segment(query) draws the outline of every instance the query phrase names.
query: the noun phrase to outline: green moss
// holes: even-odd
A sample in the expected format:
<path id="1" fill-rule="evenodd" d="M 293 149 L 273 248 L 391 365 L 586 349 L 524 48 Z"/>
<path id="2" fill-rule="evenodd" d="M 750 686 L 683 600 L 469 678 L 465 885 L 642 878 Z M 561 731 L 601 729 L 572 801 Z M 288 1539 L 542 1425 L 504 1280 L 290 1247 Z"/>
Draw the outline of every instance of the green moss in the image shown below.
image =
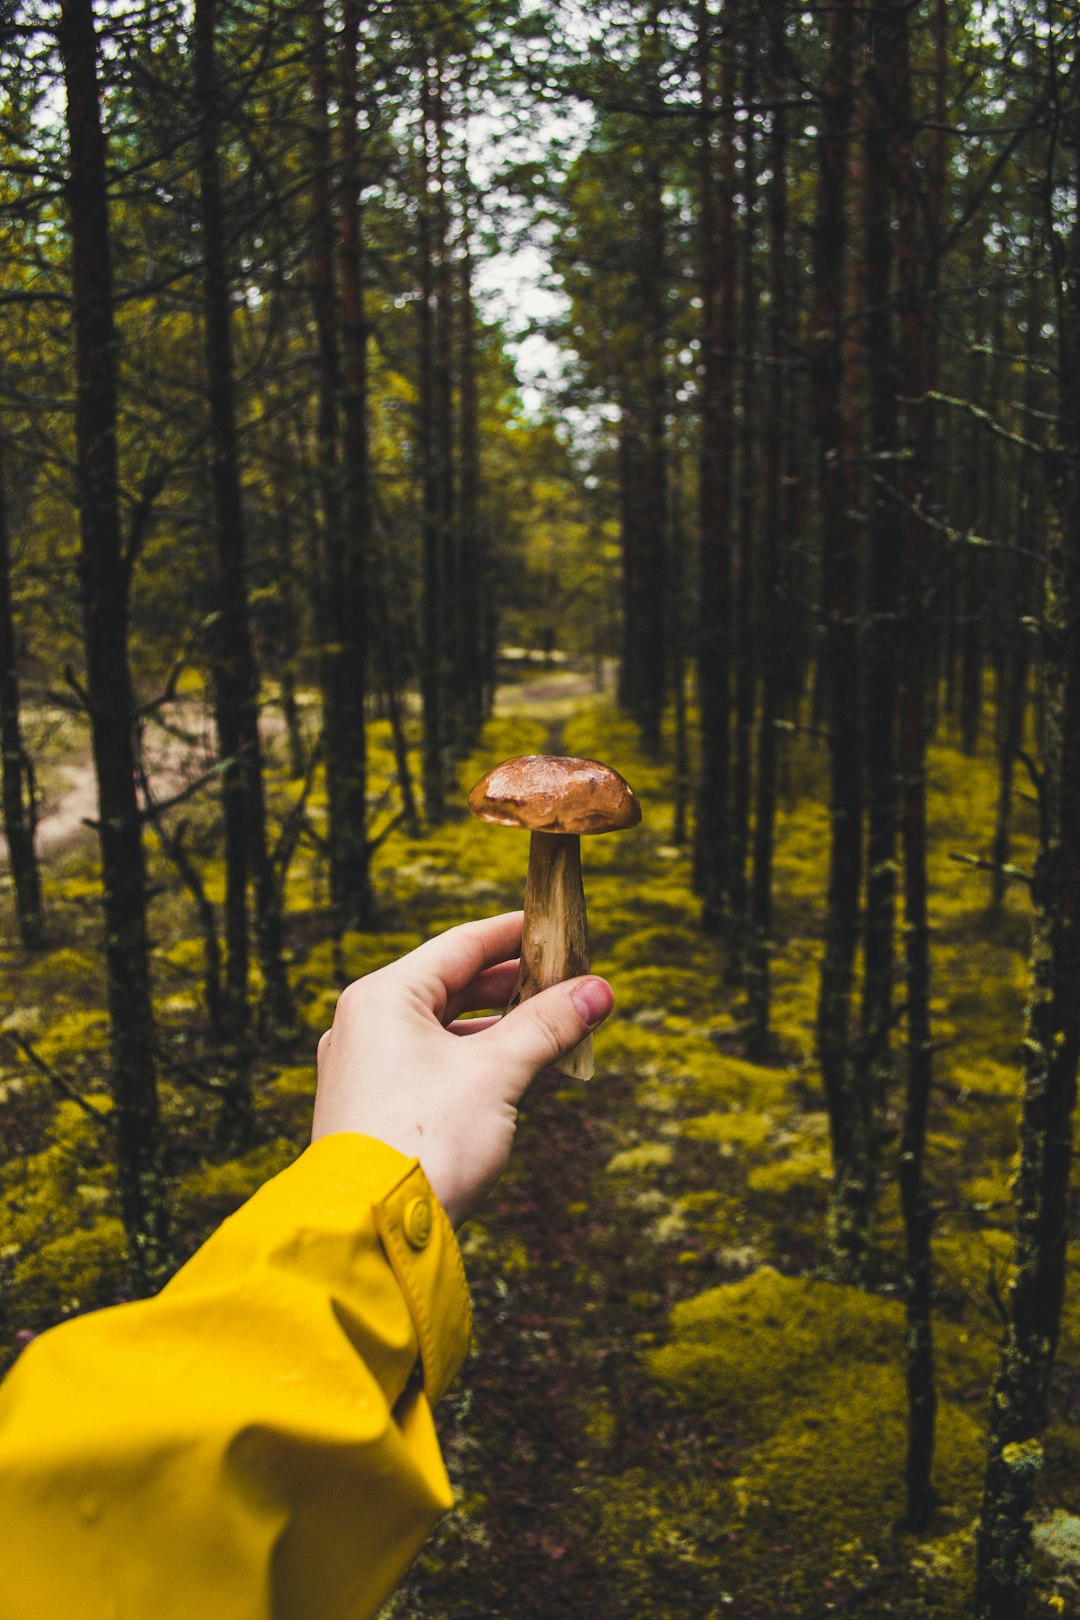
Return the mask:
<path id="1" fill-rule="evenodd" d="M 623 1015 L 630 1015 L 648 1008 L 651 1022 L 662 1022 L 671 1011 L 683 1013 L 702 1009 L 707 998 L 708 986 L 703 983 L 701 974 L 695 971 L 656 966 L 612 971 L 618 985 L 618 1004 Z"/>
<path id="2" fill-rule="evenodd" d="M 1080 1517 L 1059 1508 L 1033 1530 L 1033 1539 L 1037 1548 L 1052 1560 L 1066 1568 L 1080 1573 Z"/>
<path id="3" fill-rule="evenodd" d="M 595 1446 L 605 1450 L 614 1441 L 617 1431 L 617 1420 L 608 1400 L 602 1394 L 589 1403 L 584 1417 L 583 1430 L 586 1438 Z"/>
<path id="4" fill-rule="evenodd" d="M 1002 1448 L 1001 1459 L 1010 1472 L 1018 1477 L 1026 1478 L 1035 1476 L 1043 1469 L 1045 1462 L 1045 1453 L 1042 1443 L 1036 1439 L 1028 1439 L 1023 1441 L 1009 1443 Z"/>
<path id="5" fill-rule="evenodd" d="M 673 1148 L 669 1143 L 652 1142 L 626 1149 L 614 1155 L 608 1162 L 606 1168 L 610 1174 L 636 1174 L 644 1170 L 668 1166 L 672 1160 Z"/>
<path id="6" fill-rule="evenodd" d="M 50 1017 L 48 1023 L 34 1036 L 34 1046 L 39 1056 L 47 1063 L 63 1067 L 66 1061 L 92 1053 L 102 1053 L 108 1046 L 108 1018 L 101 1008 L 83 1006 L 55 1017 Z"/>
<path id="7" fill-rule="evenodd" d="M 744 1280 L 705 1292 L 676 1306 L 672 1312 L 670 1342 L 648 1358 L 652 1375 L 682 1401 L 697 1404 L 703 1412 L 723 1410 L 737 1395 L 741 1423 L 755 1434 L 778 1428 L 791 1408 L 815 1403 L 824 1369 L 841 1365 L 852 1375 L 856 1369 L 899 1363 L 903 1352 L 903 1323 L 900 1305 L 837 1284 L 784 1276 L 765 1266 Z"/>
<path id="8" fill-rule="evenodd" d="M 661 1032 L 634 1024 L 621 1017 L 617 1002 L 615 1016 L 597 1033 L 596 1040 L 598 1064 L 615 1072 L 639 1076 L 655 1076 L 663 1071 L 671 1059 L 671 1043 Z"/>
<path id="9" fill-rule="evenodd" d="M 157 1013 L 175 1017 L 184 1017 L 198 1011 L 201 1005 L 201 998 L 196 991 L 181 991 L 164 998 L 155 999 L 155 1009 Z"/>
<path id="10" fill-rule="evenodd" d="M 1004 1176 L 982 1175 L 966 1181 L 963 1185 L 963 1196 L 974 1206 L 990 1209 L 996 1208 L 1011 1209 L 1010 1189 L 1012 1184 L 1010 1179 Z"/>
<path id="11" fill-rule="evenodd" d="M 769 1137 L 774 1124 L 768 1115 L 749 1112 L 736 1112 L 718 1113 L 714 1112 L 687 1120 L 681 1127 L 682 1134 L 694 1140 L 712 1141 L 719 1144 L 755 1148 L 762 1146 Z"/>
<path id="12" fill-rule="evenodd" d="M 903 1514 L 906 1405 L 903 1370 L 905 1324 L 900 1303 L 830 1283 L 785 1277 L 765 1266 L 739 1282 L 710 1290 L 674 1307 L 668 1343 L 645 1358 L 673 1405 L 695 1413 L 697 1423 L 717 1425 L 739 1463 L 721 1508 L 728 1546 L 725 1576 L 741 1590 L 771 1591 L 778 1612 L 798 1612 L 822 1580 L 859 1582 L 887 1555 L 893 1527 Z M 943 1502 L 936 1530 L 947 1539 L 976 1512 L 986 1456 L 980 1418 L 945 1396 L 940 1401 L 935 1481 Z M 925 1577 L 949 1589 L 966 1564 L 954 1546 L 926 1562 Z M 949 1362 L 956 1346 L 946 1331 L 939 1354 Z M 768 1555 L 782 1544 L 790 1556 L 779 1560 Z"/>
<path id="13" fill-rule="evenodd" d="M 1022 1078 L 1018 1062 L 999 1062 L 981 1052 L 972 1061 L 962 1062 L 953 1053 L 948 1066 L 948 1076 L 952 1086 L 959 1092 L 958 1100 L 960 1104 L 977 1099 L 989 1093 L 1010 1101 L 1019 1097 Z M 1019 1023 L 1010 1031 L 1013 1038 L 1020 1027 Z"/>
<path id="14" fill-rule="evenodd" d="M 500 1251 L 500 1269 L 503 1274 L 511 1275 L 527 1271 L 530 1267 L 531 1263 L 528 1252 L 523 1243 L 519 1241 L 513 1241 Z"/>
<path id="15" fill-rule="evenodd" d="M 298 1157 L 297 1144 L 285 1139 L 279 1139 L 255 1149 L 242 1157 L 218 1163 L 208 1163 L 182 1177 L 176 1188 L 175 1201 L 177 1209 L 185 1215 L 195 1212 L 223 1217 L 251 1196 L 264 1182 L 284 1169 Z"/>
<path id="16" fill-rule="evenodd" d="M 310 1062 L 281 1070 L 275 1075 L 270 1083 L 274 1091 L 291 1097 L 296 1096 L 313 1101 L 316 1078 L 316 1070 L 314 1060 Z"/>
<path id="17" fill-rule="evenodd" d="M 689 1612 L 708 1615 L 724 1613 L 717 1605 L 730 1603 L 731 1527 L 735 1521 L 734 1496 L 729 1483 L 698 1471 L 667 1470 L 662 1477 L 645 1468 L 632 1468 L 582 1492 L 580 1511 L 587 1527 L 590 1550 L 604 1576 L 610 1614 L 642 1614 L 642 1594 L 649 1593 L 647 1612 L 653 1620 L 680 1620 Z"/>
<path id="18" fill-rule="evenodd" d="M 158 946 L 153 953 L 155 959 L 194 974 L 201 974 L 204 966 L 204 949 L 203 940 L 196 938 L 182 938 L 172 942 L 167 946 Z"/>
<path id="19" fill-rule="evenodd" d="M 20 970 L 20 976 L 26 983 L 45 982 L 50 989 L 77 999 L 84 996 L 88 985 L 95 985 L 100 982 L 102 966 L 101 959 L 97 953 L 66 946 L 29 960 Z"/>
<path id="20" fill-rule="evenodd" d="M 715 972 L 719 964 L 716 946 L 700 932 L 685 926 L 653 927 L 638 929 L 609 945 L 605 958 L 614 972 L 643 966 Z"/>
<path id="21" fill-rule="evenodd" d="M 50 1146 L 37 1153 L 14 1159 L 0 1167 L 0 1244 L 8 1251 L 37 1253 L 39 1246 L 78 1228 L 85 1216 L 99 1213 L 102 1199 L 111 1195 L 111 1168 L 102 1160 L 107 1144 L 105 1136 L 75 1103 L 66 1100 L 57 1107 L 52 1121 Z"/>
<path id="22" fill-rule="evenodd" d="M 829 1183 L 832 1178 L 832 1163 L 831 1152 L 826 1142 L 807 1144 L 783 1158 L 768 1164 L 753 1167 L 748 1173 L 747 1185 L 753 1192 L 780 1195 L 791 1192 L 805 1185 L 818 1186 Z"/>
<path id="23" fill-rule="evenodd" d="M 100 1214 L 85 1224 L 46 1243 L 12 1268 L 10 1287 L 19 1302 L 19 1312 L 31 1320 L 42 1323 L 109 1303 L 123 1292 L 127 1248 L 120 1219 Z"/>
<path id="24" fill-rule="evenodd" d="M 818 1387 L 794 1410 L 781 1418 L 734 1484 L 742 1518 L 763 1527 L 791 1528 L 802 1544 L 804 1561 L 814 1556 L 810 1527 L 818 1539 L 817 1563 L 828 1566 L 844 1544 L 880 1545 L 885 1529 L 904 1517 L 905 1503 L 906 1398 L 902 1366 L 862 1364 L 818 1365 Z M 948 1504 L 952 1526 L 976 1513 L 985 1467 L 985 1443 L 979 1422 L 946 1401 L 939 1406 L 934 1482 L 943 1502 Z"/>

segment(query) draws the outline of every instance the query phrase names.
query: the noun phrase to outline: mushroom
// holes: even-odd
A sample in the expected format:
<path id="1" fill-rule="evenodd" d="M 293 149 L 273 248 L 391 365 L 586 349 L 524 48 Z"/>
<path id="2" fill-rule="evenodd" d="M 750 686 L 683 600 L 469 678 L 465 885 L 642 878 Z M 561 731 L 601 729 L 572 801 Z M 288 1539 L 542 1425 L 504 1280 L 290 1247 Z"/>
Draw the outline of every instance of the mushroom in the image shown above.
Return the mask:
<path id="1" fill-rule="evenodd" d="M 636 826 L 641 820 L 641 807 L 628 783 L 616 771 L 598 761 L 562 756 L 519 756 L 495 766 L 473 787 L 468 800 L 470 811 L 482 820 L 530 830 L 531 836 L 525 895 L 520 970 L 507 1010 L 540 991 L 566 979 L 588 973 L 590 965 L 586 911 L 580 864 L 580 835 L 604 833 Z M 587 1080 L 594 1074 L 591 1034 L 555 1066 L 568 1077 Z"/>

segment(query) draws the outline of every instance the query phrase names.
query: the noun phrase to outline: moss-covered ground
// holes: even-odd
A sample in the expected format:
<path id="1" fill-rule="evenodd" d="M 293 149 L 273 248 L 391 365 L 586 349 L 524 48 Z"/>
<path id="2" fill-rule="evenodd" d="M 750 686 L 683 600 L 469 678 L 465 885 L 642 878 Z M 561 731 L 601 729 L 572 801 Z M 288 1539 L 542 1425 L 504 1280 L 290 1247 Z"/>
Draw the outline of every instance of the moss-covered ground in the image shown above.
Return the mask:
<path id="1" fill-rule="evenodd" d="M 557 1615 L 692 1620 L 833 1614 L 960 1617 L 967 1613 L 987 1405 L 1010 1257 L 1010 1204 L 1028 920 L 1022 885 L 992 915 L 986 875 L 951 858 L 987 850 L 996 790 L 995 762 L 935 746 L 930 761 L 936 1086 L 928 1156 L 937 1214 L 938 1512 L 930 1533 L 915 1537 L 902 1527 L 905 1411 L 899 1217 L 895 1192 L 885 1188 L 869 1289 L 844 1288 L 819 1276 L 830 1147 L 812 1045 L 827 828 L 819 748 L 793 733 L 778 827 L 773 1057 L 769 1067 L 747 1063 L 742 1046 L 743 995 L 697 922 L 688 849 L 674 846 L 671 769 L 642 758 L 633 729 L 603 700 L 555 679 L 507 695 L 460 778 L 461 794 L 497 758 L 552 747 L 607 759 L 631 778 L 645 806 L 642 828 L 583 846 L 596 967 L 616 985 L 617 1013 L 597 1037 L 598 1077 L 587 1087 L 542 1077 L 524 1105 L 515 1162 L 483 1212 L 461 1234 L 476 1307 L 477 1351 L 439 1415 L 459 1502 L 387 1609 L 387 1620 L 546 1620 Z M 155 863 L 155 970 L 173 1206 L 181 1255 L 303 1145 L 311 1110 L 314 1040 L 332 1017 L 340 967 L 356 977 L 453 922 L 519 904 L 526 856 L 524 838 L 458 814 L 419 840 L 396 827 L 378 851 L 376 928 L 345 939 L 340 963 L 327 932 L 325 878 L 315 838 L 301 844 L 287 883 L 291 972 L 306 1026 L 291 1047 L 259 1054 L 257 1138 L 240 1158 L 214 1150 L 212 1085 L 217 1075 L 201 1009 L 202 945 L 176 877 Z M 108 1149 L 106 1059 L 94 849 L 85 842 L 53 858 L 47 875 L 53 950 L 30 961 L 9 945 L 1 965 L 8 1036 L 0 1076 L 0 1273 L 5 1356 L 51 1321 L 123 1297 L 123 1249 Z M 1080 1615 L 1080 1303 L 1073 1292 L 1062 1343 L 1046 1467 L 1039 1483 L 1037 1616 Z M 220 896 L 209 805 L 184 807 L 212 897 Z M 392 815 L 390 738 L 373 727 L 373 800 L 379 821 Z M 1015 861 L 1031 865 L 1031 812 L 1020 803 Z M 273 790 L 279 815 L 302 789 L 281 777 Z M 306 808 L 316 831 L 326 808 L 317 782 Z"/>

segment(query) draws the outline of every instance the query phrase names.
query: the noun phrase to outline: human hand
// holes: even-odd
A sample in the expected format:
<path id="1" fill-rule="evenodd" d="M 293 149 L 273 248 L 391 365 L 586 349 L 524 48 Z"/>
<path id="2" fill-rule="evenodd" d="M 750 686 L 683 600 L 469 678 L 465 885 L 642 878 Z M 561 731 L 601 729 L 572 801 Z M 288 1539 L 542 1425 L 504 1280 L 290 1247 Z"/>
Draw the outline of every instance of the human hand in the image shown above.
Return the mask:
<path id="1" fill-rule="evenodd" d="M 538 1072 L 568 1052 L 611 1011 L 614 996 L 605 980 L 590 976 L 568 980 L 531 997 L 505 1016 L 463 1019 L 464 1013 L 507 1004 L 516 980 L 523 914 L 517 911 L 453 928 L 400 959 L 346 987 L 339 999 L 331 1029 L 318 1042 L 318 1074 L 312 1140 L 337 1132 L 358 1132 L 384 1142 L 419 1161 L 455 1229 L 473 1212 L 496 1181 L 510 1156 L 519 1101 Z"/>

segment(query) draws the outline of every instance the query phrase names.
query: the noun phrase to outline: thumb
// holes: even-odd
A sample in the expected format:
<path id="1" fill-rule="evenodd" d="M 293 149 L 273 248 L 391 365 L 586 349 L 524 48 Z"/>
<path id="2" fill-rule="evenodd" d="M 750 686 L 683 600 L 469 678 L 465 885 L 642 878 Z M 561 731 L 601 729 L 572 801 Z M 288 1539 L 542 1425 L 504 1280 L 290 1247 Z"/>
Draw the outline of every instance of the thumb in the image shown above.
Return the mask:
<path id="1" fill-rule="evenodd" d="M 614 991 L 604 979 L 593 975 L 565 981 L 549 988 L 522 1002 L 482 1036 L 504 1069 L 506 1077 L 514 1089 L 513 1101 L 520 1097 L 536 1074 L 568 1053 L 610 1013 L 614 1002 Z"/>

